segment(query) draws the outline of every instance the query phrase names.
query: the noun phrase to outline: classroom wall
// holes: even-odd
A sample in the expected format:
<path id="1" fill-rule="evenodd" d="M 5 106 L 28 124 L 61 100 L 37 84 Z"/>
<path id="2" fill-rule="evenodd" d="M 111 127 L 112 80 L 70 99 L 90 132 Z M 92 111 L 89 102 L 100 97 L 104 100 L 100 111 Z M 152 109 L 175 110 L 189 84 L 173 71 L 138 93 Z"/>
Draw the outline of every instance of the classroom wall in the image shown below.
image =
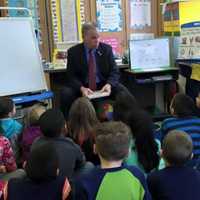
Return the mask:
<path id="1" fill-rule="evenodd" d="M 123 25 L 123 30 L 120 32 L 102 32 L 99 34 L 103 37 L 107 37 L 111 35 L 116 38 L 120 40 L 119 42 L 121 46 L 123 53 L 128 47 L 128 40 L 130 39 L 130 35 L 133 33 L 153 33 L 155 37 L 162 35 L 162 19 L 160 3 L 163 1 L 161 0 L 154 0 L 149 1 L 151 4 L 151 26 L 147 26 L 142 28 L 132 28 L 130 27 L 131 19 L 130 20 L 131 15 L 130 6 L 131 0 L 121 0 L 122 9 Z M 96 1 L 92 0 L 85 0 L 85 8 L 86 12 L 84 13 L 87 13 L 85 17 L 86 21 L 92 21 L 96 22 L 97 21 L 96 10 L 97 10 Z"/>

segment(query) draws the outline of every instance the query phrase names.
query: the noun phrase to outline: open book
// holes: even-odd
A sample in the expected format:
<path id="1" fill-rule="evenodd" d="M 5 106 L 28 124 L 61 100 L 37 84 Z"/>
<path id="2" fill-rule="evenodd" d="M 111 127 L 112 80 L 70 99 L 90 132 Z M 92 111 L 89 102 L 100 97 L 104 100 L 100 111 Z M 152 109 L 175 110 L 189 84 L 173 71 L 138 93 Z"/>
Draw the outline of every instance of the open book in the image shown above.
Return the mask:
<path id="1" fill-rule="evenodd" d="M 96 91 L 92 94 L 88 95 L 88 98 L 91 99 L 99 98 L 109 96 L 109 93 L 107 92 Z"/>

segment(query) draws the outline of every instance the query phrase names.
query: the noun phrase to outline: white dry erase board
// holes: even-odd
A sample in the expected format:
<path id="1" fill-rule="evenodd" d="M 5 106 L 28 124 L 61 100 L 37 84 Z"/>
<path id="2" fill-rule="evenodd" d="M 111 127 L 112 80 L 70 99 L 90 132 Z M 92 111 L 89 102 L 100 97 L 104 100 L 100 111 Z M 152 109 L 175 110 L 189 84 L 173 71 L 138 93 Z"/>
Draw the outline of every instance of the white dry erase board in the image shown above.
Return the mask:
<path id="1" fill-rule="evenodd" d="M 130 54 L 130 59 L 131 69 L 135 70 L 148 71 L 167 69 L 170 67 L 170 48 L 169 39 L 167 38 L 157 38 L 159 39 L 139 40 L 133 40 L 129 42 Z"/>
<path id="2" fill-rule="evenodd" d="M 14 95 L 16 94 L 29 93 L 41 91 L 47 89 L 46 83 L 43 70 L 42 65 L 40 54 L 32 22 L 32 18 L 0 18 L 0 96 Z"/>

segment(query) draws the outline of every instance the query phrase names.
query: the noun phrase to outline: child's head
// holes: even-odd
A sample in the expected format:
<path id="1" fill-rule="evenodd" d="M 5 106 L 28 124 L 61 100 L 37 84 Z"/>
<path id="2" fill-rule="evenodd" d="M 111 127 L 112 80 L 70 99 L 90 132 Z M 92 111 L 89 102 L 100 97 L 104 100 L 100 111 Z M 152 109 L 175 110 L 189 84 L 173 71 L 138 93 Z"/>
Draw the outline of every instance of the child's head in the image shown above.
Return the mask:
<path id="1" fill-rule="evenodd" d="M 29 125 L 31 126 L 38 125 L 39 119 L 42 114 L 46 111 L 45 107 L 41 105 L 37 105 L 33 106 L 28 115 L 29 121 Z"/>
<path id="2" fill-rule="evenodd" d="M 177 94 L 173 97 L 173 98 L 171 102 L 170 108 L 171 114 L 176 116 L 179 117 L 187 117 L 195 115 L 195 109 L 196 111 L 194 100 L 193 102 L 192 98 L 184 94 L 179 93 Z"/>
<path id="3" fill-rule="evenodd" d="M 183 165 L 188 161 L 190 160 L 192 156 L 192 152 L 193 148 L 192 141 L 190 137 L 187 133 L 181 131 L 175 130 L 174 131 L 170 131 L 165 137 L 163 141 L 162 148 L 162 155 L 169 165 Z"/>
<path id="4" fill-rule="evenodd" d="M 76 99 L 72 105 L 69 112 L 68 122 L 69 128 L 69 132 L 72 138 L 75 139 L 80 145 L 83 141 L 81 140 L 87 139 L 89 136 L 93 131 L 94 126 L 98 123 L 98 121 L 95 110 L 92 104 L 88 98 L 84 97 L 79 97 L 81 98 Z"/>
<path id="5" fill-rule="evenodd" d="M 43 144 L 45 145 L 40 145 L 39 147 L 32 150 L 25 166 L 25 170 L 27 174 L 28 177 L 32 180 L 37 182 L 46 181 L 50 180 L 55 179 L 58 174 L 58 157 L 56 151 L 52 145 L 50 144 Z"/>
<path id="6" fill-rule="evenodd" d="M 15 110 L 15 105 L 12 99 L 8 97 L 0 97 L 0 119 L 9 117 L 13 117 L 14 116 L 16 111 Z"/>
<path id="7" fill-rule="evenodd" d="M 128 154 L 131 140 L 130 129 L 124 123 L 120 122 L 105 122 L 98 125 L 95 130 L 95 136 L 96 150 L 100 157 L 107 161 L 120 161 L 124 159 Z"/>
<path id="8" fill-rule="evenodd" d="M 50 109 L 48 110 L 42 114 L 39 120 L 39 125 L 42 132 L 44 136 L 54 138 L 54 137 L 58 137 L 64 132 L 65 126 L 65 119 L 61 111 L 56 109 Z"/>

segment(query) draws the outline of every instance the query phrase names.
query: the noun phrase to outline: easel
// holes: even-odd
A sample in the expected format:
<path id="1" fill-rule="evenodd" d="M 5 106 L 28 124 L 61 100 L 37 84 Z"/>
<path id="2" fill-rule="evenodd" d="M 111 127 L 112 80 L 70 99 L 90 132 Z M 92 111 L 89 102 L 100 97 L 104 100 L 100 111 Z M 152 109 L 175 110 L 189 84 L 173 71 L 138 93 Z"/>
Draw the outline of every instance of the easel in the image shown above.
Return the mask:
<path id="1" fill-rule="evenodd" d="M 47 87 L 45 82 L 43 68 L 42 70 L 41 58 L 39 54 L 39 49 L 36 43 L 34 36 L 34 30 L 31 25 L 32 25 L 29 18 L 31 18 L 31 13 L 29 9 L 25 8 L 0 7 L 0 10 L 23 10 L 27 12 L 29 16 L 27 20 L 23 19 L 4 17 L 1 18 L 1 28 L 4 27 L 8 28 L 7 33 L 5 30 L 2 34 L 2 40 L 6 38 L 7 44 L 3 43 L 2 46 L 5 52 L 4 54 L 6 58 L 2 58 L 2 66 L 5 65 L 3 69 L 2 67 L 2 72 L 7 79 L 2 79 L 1 83 L 8 87 L 8 88 L 0 90 L 1 93 L 0 96 L 10 96 L 12 98 L 22 114 L 18 118 L 24 118 L 24 112 L 22 112 L 24 108 L 34 104 L 36 102 L 42 102 L 47 101 L 48 105 L 51 106 L 51 98 L 53 97 L 53 93 L 51 91 L 47 91 Z M 13 63 L 9 61 L 9 50 L 11 50 Z M 12 26 L 17 32 L 12 33 Z M 28 42 L 22 42 L 24 39 L 25 37 Z M 15 44 L 11 43 L 10 40 L 15 41 Z M 15 40 L 19 38 L 19 43 Z M 24 52 L 27 54 L 24 57 Z M 18 55 L 12 55 L 16 53 Z M 18 62 L 21 58 L 22 62 L 20 61 Z M 6 81 L 8 78 L 9 82 Z M 22 48 L 20 45 L 22 43 Z M 13 47 L 13 52 L 11 47 Z M 15 72 L 17 73 L 15 77 Z M 11 74 L 11 79 L 9 74 Z M 18 25 L 20 26 L 18 29 Z M 22 35 L 22 37 L 18 36 Z M 7 37 L 6 32 L 8 35 Z M 30 68 L 31 70 L 27 69 Z"/>

